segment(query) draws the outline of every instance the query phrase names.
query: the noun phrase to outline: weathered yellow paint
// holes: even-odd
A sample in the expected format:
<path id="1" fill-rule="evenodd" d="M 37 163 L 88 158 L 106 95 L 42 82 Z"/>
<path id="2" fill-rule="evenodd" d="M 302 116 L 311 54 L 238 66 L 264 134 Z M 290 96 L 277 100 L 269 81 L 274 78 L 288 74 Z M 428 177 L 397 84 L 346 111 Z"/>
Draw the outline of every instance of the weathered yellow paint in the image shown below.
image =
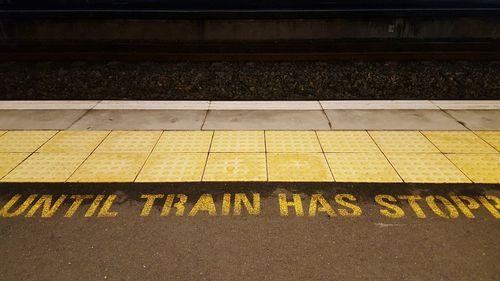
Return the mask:
<path id="1" fill-rule="evenodd" d="M 350 211 L 346 209 L 340 209 L 338 210 L 341 216 L 346 216 L 353 217 L 360 216 L 362 213 L 362 209 L 358 206 L 350 202 L 357 200 L 355 196 L 351 194 L 338 194 L 334 197 L 336 203 L 342 206 L 350 209 Z"/>
<path id="2" fill-rule="evenodd" d="M 88 195 L 73 195 L 69 198 L 74 199 L 74 200 L 70 207 L 65 214 L 64 217 L 71 218 L 76 212 L 83 202 L 85 200 L 94 198 L 94 195 L 86 194 Z"/>
<path id="3" fill-rule="evenodd" d="M 456 218 L 460 215 L 459 214 L 457 210 L 451 202 L 442 196 L 437 195 L 435 196 L 426 196 L 425 200 L 432 211 L 439 216 L 443 218 L 449 219 L 450 218 Z M 447 209 L 448 210 L 448 214 L 443 211 L 436 203 L 436 200 L 440 201 Z"/>
<path id="4" fill-rule="evenodd" d="M 290 207 L 294 207 L 296 216 L 304 216 L 302 201 L 300 194 L 294 194 L 292 195 L 293 201 L 289 202 L 288 200 L 287 202 L 287 195 L 284 193 L 279 193 L 278 195 L 278 199 L 280 211 L 280 215 L 283 216 L 288 216 L 289 212 L 288 208 Z"/>
<path id="5" fill-rule="evenodd" d="M 16 204 L 18 200 L 22 198 L 22 194 L 15 194 L 2 208 L 0 211 L 0 217 L 9 218 L 18 216 L 25 212 L 27 209 L 34 201 L 38 196 L 37 194 L 33 194 L 28 196 L 23 202 L 15 211 L 10 211 L 11 208 Z"/>
<path id="6" fill-rule="evenodd" d="M 375 195 L 375 202 L 381 206 L 386 208 L 388 209 L 382 209 L 378 211 L 383 215 L 387 217 L 394 218 L 401 218 L 405 216 L 405 214 L 404 210 L 395 204 L 389 203 L 390 202 L 397 202 L 397 199 L 393 196 L 385 194 Z"/>
<path id="7" fill-rule="evenodd" d="M 426 216 L 422 209 L 418 203 L 417 201 L 422 199 L 421 196 L 415 195 L 401 195 L 397 197 L 401 200 L 406 200 L 411 208 L 414 212 L 417 218 L 426 218 Z"/>
<path id="8" fill-rule="evenodd" d="M 110 211 L 111 208 L 113 203 L 117 196 L 113 194 L 107 197 L 100 210 L 98 213 L 97 217 L 116 217 L 118 214 L 118 212 L 114 211 Z"/>
<path id="9" fill-rule="evenodd" d="M 161 216 L 168 216 L 172 207 L 176 208 L 176 212 L 175 215 L 178 216 L 183 216 L 185 211 L 185 205 L 184 205 L 187 201 L 188 197 L 186 195 L 182 194 L 177 194 L 176 196 L 173 194 L 168 194 L 161 212 Z M 175 196 L 178 200 L 178 202 L 174 203 L 173 204 Z"/>
<path id="10" fill-rule="evenodd" d="M 477 209 L 480 207 L 479 203 L 474 199 L 470 197 L 466 196 L 464 196 L 450 195 L 451 198 L 466 217 L 471 219 L 476 217 L 473 215 L 472 210 Z M 466 200 L 467 204 L 463 202 Z"/>
<path id="11" fill-rule="evenodd" d="M 95 213 L 97 210 L 97 209 L 104 198 L 104 195 L 96 195 L 94 199 L 89 207 L 86 212 L 84 216 L 87 217 L 92 217 Z"/>
<path id="12" fill-rule="evenodd" d="M 317 211 L 318 212 L 325 212 L 328 216 L 333 217 L 337 216 L 335 212 L 327 200 L 320 194 L 312 194 L 311 197 L 309 209 L 309 213 L 308 215 L 312 217 L 316 216 Z M 319 203 L 319 207 L 318 209 L 318 205 Z"/>
<path id="13" fill-rule="evenodd" d="M 52 217 L 64 201 L 66 199 L 67 195 L 62 195 L 58 196 L 60 197 L 55 201 L 53 205 L 52 204 L 53 196 L 51 195 L 42 195 L 35 203 L 31 208 L 26 215 L 26 217 L 33 217 L 33 216 L 39 208 L 43 206 L 42 211 L 41 217 L 44 218 L 48 218 Z"/>
<path id="14" fill-rule="evenodd" d="M 489 213 L 495 218 L 500 218 L 500 198 L 495 195 L 468 196 L 451 194 L 447 196 L 439 195 L 427 195 L 423 198 L 419 195 L 401 195 L 379 194 L 374 196 L 374 202 L 379 206 L 378 213 L 384 217 L 396 219 L 403 218 L 406 214 L 401 205 L 405 200 L 417 218 L 438 217 L 449 219 L 457 219 L 461 212 L 467 219 L 473 219 L 478 215 Z M 58 212 L 66 218 L 73 218 L 86 200 L 92 200 L 89 207 L 85 209 L 84 217 L 94 217 L 98 218 L 109 217 L 115 217 L 119 215 L 118 208 L 113 211 L 113 205 L 118 195 L 114 194 L 109 195 L 99 194 L 73 195 L 29 194 L 24 199 L 22 194 L 14 194 L 0 209 L 0 218 L 10 218 L 20 216 L 30 218 L 37 216 L 44 218 L 54 217 Z M 320 211 L 331 217 L 359 217 L 365 212 L 357 202 L 355 194 L 334 194 L 331 202 L 321 193 L 315 193 L 308 195 L 294 193 L 289 196 L 285 193 L 278 193 L 278 204 L 280 216 L 289 216 L 290 208 L 294 209 L 295 216 L 304 217 L 303 198 L 310 198 L 307 217 L 316 217 Z M 248 215 L 257 216 L 261 215 L 262 210 L 260 193 L 223 193 L 221 206 L 215 203 L 214 194 L 205 193 L 199 196 L 187 216 L 195 216 L 204 211 L 210 216 L 227 216 L 231 215 L 240 216 L 245 208 Z M 181 194 L 141 194 L 138 199 L 143 199 L 142 209 L 137 215 L 141 217 L 149 217 L 155 205 L 163 204 L 160 216 L 168 216 L 172 208 L 176 209 L 175 216 L 183 216 L 187 207 L 188 196 Z M 422 207 L 419 203 L 426 204 L 429 211 L 425 214 Z M 472 213 L 481 208 L 485 208 L 483 212 Z"/>
<path id="15" fill-rule="evenodd" d="M 230 214 L 231 198 L 231 194 L 229 193 L 224 193 L 223 196 L 222 206 L 221 215 L 226 216 Z"/>
<path id="16" fill-rule="evenodd" d="M 156 199 L 160 199 L 164 197 L 164 195 L 162 194 L 143 194 L 142 196 L 141 194 L 141 199 L 146 199 L 146 201 L 141 212 L 140 216 L 149 216 L 150 213 Z"/>
<path id="17" fill-rule="evenodd" d="M 202 194 L 197 201 L 189 213 L 188 216 L 195 216 L 198 212 L 203 211 L 207 211 L 209 216 L 216 216 L 217 212 L 213 197 L 211 194 Z"/>
<path id="18" fill-rule="evenodd" d="M 253 200 L 253 204 L 252 204 L 244 193 L 236 193 L 234 197 L 234 215 L 238 215 L 237 216 L 241 215 L 242 205 L 243 203 L 249 215 L 260 215 L 261 209 L 260 198 L 260 194 L 258 193 L 252 193 Z"/>
<path id="19" fill-rule="evenodd" d="M 484 196 L 479 196 L 479 199 L 483 206 L 496 218 L 500 218 L 500 214 L 499 209 L 500 211 L 500 198 L 497 197 L 492 195 L 488 195 Z M 491 200 L 495 201 L 495 203 L 493 204 L 488 201 Z"/>

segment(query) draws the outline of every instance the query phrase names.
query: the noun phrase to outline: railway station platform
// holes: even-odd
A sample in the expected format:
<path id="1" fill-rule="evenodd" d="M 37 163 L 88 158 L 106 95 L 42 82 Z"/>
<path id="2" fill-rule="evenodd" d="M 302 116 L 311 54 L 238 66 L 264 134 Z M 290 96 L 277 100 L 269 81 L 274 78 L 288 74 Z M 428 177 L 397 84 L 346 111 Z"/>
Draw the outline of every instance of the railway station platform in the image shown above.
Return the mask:
<path id="1" fill-rule="evenodd" d="M 271 102 L 177 101 L 48 101 L 0 101 L 0 156 L 2 160 L 0 175 L 2 182 L 334 182 L 480 183 L 500 184 L 500 103 L 496 101 L 335 101 Z"/>
<path id="2" fill-rule="evenodd" d="M 500 101 L 433 101 L 353 101 L 261 102 L 193 101 L 0 101 L 0 254 L 0 280 L 293 280 L 498 280 L 500 199 Z"/>

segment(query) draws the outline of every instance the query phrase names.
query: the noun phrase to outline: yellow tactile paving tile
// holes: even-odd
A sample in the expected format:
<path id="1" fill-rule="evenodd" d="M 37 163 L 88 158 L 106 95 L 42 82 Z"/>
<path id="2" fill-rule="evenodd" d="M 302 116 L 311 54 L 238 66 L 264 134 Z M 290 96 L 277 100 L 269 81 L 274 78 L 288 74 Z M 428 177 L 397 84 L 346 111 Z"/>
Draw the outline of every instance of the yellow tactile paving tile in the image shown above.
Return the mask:
<path id="1" fill-rule="evenodd" d="M 0 130 L 0 136 L 1 136 L 7 132 L 8 131 L 4 131 Z"/>
<path id="2" fill-rule="evenodd" d="M 66 181 L 77 168 L 78 168 L 88 155 L 88 153 L 34 153 L 8 174 L 1 180 L 4 182 L 62 182 Z"/>
<path id="3" fill-rule="evenodd" d="M 336 181 L 341 182 L 402 182 L 401 179 L 382 153 L 380 152 L 366 152 L 364 153 L 326 153 L 326 157 Z"/>
<path id="4" fill-rule="evenodd" d="M 265 152 L 265 144 L 264 131 L 215 131 L 212 143 L 210 150 L 212 152 Z"/>
<path id="5" fill-rule="evenodd" d="M 0 179 L 3 177 L 20 163 L 31 154 L 29 153 L 0 153 Z"/>
<path id="6" fill-rule="evenodd" d="M 475 183 L 500 183 L 500 154 L 448 154 L 447 157 L 466 175 Z"/>
<path id="7" fill-rule="evenodd" d="M 156 144 L 162 133 L 161 131 L 113 131 L 106 137 L 104 141 L 100 144 L 96 150 L 96 152 L 112 152 L 116 153 L 125 152 L 135 152 L 133 153 L 149 152 L 153 149 Z"/>
<path id="8" fill-rule="evenodd" d="M 322 152 L 322 150 L 315 132 L 313 131 L 265 131 L 266 145 L 266 151 L 269 152 L 313 152 Z"/>
<path id="9" fill-rule="evenodd" d="M 500 151 L 500 131 L 475 131 L 476 136 L 477 135 L 492 146 L 499 151 Z"/>
<path id="10" fill-rule="evenodd" d="M 439 150 L 427 139 L 420 132 L 416 131 L 370 131 L 369 133 L 383 152 L 418 152 L 422 153 L 439 152 Z"/>
<path id="11" fill-rule="evenodd" d="M 210 153 L 208 159 L 203 177 L 203 181 L 267 181 L 266 158 L 265 153 Z"/>
<path id="12" fill-rule="evenodd" d="M 64 152 L 68 153 L 83 152 L 91 153 L 104 139 L 109 133 L 109 131 L 62 131 L 58 133 L 38 150 L 38 152 Z"/>
<path id="13" fill-rule="evenodd" d="M 212 139 L 213 131 L 165 131 L 158 142 L 154 150 L 156 152 L 203 152 L 208 153 Z"/>
<path id="14" fill-rule="evenodd" d="M 136 182 L 197 182 L 201 181 L 208 153 L 158 153 L 154 152 L 149 157 L 146 163 L 137 177 Z"/>
<path id="15" fill-rule="evenodd" d="M 424 131 L 422 132 L 442 153 L 498 153 L 495 149 L 488 144 L 472 132 L 468 131 Z"/>
<path id="16" fill-rule="evenodd" d="M 148 156 L 148 153 L 93 153 L 76 171 L 68 180 L 68 182 L 133 182 L 141 169 Z"/>
<path id="17" fill-rule="evenodd" d="M 379 149 L 373 140 L 370 136 L 366 131 L 317 131 L 317 133 L 319 140 L 324 152 L 379 152 Z"/>
<path id="18" fill-rule="evenodd" d="M 267 155 L 268 165 L 268 177 L 269 181 L 294 182 L 329 182 L 334 181 L 326 160 L 323 153 L 270 153 Z"/>
<path id="19" fill-rule="evenodd" d="M 0 137 L 0 152 L 33 152 L 46 142 L 57 133 L 57 131 L 50 131 L 9 131 Z"/>
<path id="20" fill-rule="evenodd" d="M 467 183 L 471 181 L 452 163 L 442 154 L 438 153 L 386 153 L 386 155 L 396 170 L 405 182 L 424 183 Z"/>

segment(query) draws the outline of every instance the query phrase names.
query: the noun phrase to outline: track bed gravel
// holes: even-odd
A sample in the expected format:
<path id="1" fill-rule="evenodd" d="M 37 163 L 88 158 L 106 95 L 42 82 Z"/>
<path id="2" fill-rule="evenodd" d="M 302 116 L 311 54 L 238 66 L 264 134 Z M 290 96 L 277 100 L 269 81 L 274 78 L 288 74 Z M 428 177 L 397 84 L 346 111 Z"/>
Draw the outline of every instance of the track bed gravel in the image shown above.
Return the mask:
<path id="1" fill-rule="evenodd" d="M 196 100 L 200 99 L 221 100 L 306 100 L 329 99 L 500 99 L 500 63 L 474 62 L 302 62 L 280 63 L 259 62 L 165 63 L 129 63 L 111 62 L 107 63 L 65 62 L 13 63 L 0 63 L 0 99 L 185 99 Z"/>

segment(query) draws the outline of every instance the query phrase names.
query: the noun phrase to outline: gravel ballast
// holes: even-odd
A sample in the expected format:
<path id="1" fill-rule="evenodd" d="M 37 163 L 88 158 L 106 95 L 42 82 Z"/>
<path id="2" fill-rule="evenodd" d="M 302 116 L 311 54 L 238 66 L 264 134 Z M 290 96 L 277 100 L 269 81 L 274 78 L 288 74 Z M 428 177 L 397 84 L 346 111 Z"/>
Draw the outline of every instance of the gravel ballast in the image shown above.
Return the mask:
<path id="1" fill-rule="evenodd" d="M 0 63 L 0 99 L 6 100 L 77 99 L 196 100 L 277 100 L 358 99 L 500 99 L 500 64 L 484 62 L 292 62 L 288 63 L 252 62 L 164 63 L 129 63 L 111 62 L 107 63 L 65 62 L 13 63 Z"/>

